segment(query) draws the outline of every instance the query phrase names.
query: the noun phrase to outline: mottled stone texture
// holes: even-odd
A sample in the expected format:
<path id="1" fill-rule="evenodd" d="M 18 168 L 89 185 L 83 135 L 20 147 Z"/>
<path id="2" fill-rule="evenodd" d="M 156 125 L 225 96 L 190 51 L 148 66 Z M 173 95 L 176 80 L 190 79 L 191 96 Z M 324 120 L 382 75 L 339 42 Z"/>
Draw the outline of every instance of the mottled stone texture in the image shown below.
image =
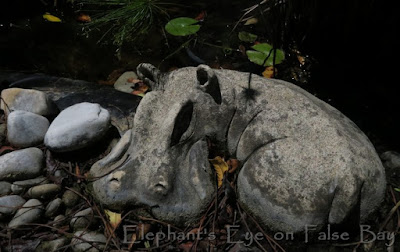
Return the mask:
<path id="1" fill-rule="evenodd" d="M 213 171 L 208 161 L 207 138 L 228 150 L 229 154 L 240 161 L 241 169 L 238 176 L 237 189 L 239 203 L 264 226 L 281 231 L 302 231 L 306 225 L 322 225 L 327 223 L 341 223 L 360 204 L 359 216 L 363 219 L 374 210 L 383 198 L 385 183 L 384 169 L 371 143 L 355 124 L 334 108 L 294 85 L 280 80 L 268 79 L 246 73 L 227 70 L 213 70 L 205 66 L 183 68 L 164 75 L 151 65 L 141 64 L 137 70 L 139 77 L 152 87 L 152 91 L 146 95 L 138 106 L 130 139 L 126 136 L 110 155 L 93 166 L 91 172 L 95 177 L 105 175 L 93 184 L 94 194 L 99 200 L 110 207 L 120 209 L 126 206 L 148 205 L 155 217 L 181 225 L 196 221 L 211 201 L 216 189 Z"/>
<path id="2" fill-rule="evenodd" d="M 1 94 L 2 99 L 0 103 L 0 107 L 7 114 L 14 110 L 21 110 L 31 112 L 40 115 L 44 116 L 48 116 L 56 114 L 58 110 L 54 103 L 53 103 L 45 93 L 37 90 L 32 90 L 17 88 L 10 88 L 2 91 Z"/>

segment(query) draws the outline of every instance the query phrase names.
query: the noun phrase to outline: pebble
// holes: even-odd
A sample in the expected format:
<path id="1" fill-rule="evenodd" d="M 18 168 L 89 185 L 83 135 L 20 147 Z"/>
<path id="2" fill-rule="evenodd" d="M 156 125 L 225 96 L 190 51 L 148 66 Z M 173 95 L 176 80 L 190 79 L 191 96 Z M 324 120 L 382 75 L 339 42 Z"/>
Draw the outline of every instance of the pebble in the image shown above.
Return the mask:
<path id="1" fill-rule="evenodd" d="M 47 178 L 40 176 L 41 177 L 37 177 L 37 178 L 20 181 L 16 181 L 11 185 L 11 189 L 14 194 L 22 194 L 27 189 L 33 186 L 40 184 L 44 184 L 48 183 L 48 182 Z"/>
<path id="2" fill-rule="evenodd" d="M 58 110 L 56 106 L 49 98 L 44 92 L 36 90 L 28 89 L 14 88 L 10 88 L 2 91 L 1 96 L 0 108 L 4 110 L 7 116 L 10 111 L 18 110 L 22 110 L 34 113 L 39 115 L 48 116 L 57 114 Z"/>
<path id="3" fill-rule="evenodd" d="M 17 195 L 11 195 L 7 196 L 4 196 L 0 197 L 0 214 L 4 215 L 10 215 L 23 205 L 25 204 L 26 200 L 25 200 L 21 197 Z"/>
<path id="4" fill-rule="evenodd" d="M 58 152 L 68 152 L 86 147 L 98 140 L 106 133 L 110 126 L 110 116 L 109 112 L 98 104 L 84 102 L 82 103 L 76 104 L 63 110 L 54 120 L 51 124 L 45 136 L 44 142 L 47 147 L 53 151 Z"/>
<path id="5" fill-rule="evenodd" d="M 28 194 L 31 198 L 46 199 L 50 198 L 54 196 L 61 191 L 61 186 L 56 184 L 45 184 L 41 185 L 38 185 L 33 187 L 28 190 Z"/>
<path id="6" fill-rule="evenodd" d="M 30 147 L 38 145 L 43 143 L 44 137 L 50 124 L 47 118 L 30 112 L 18 110 L 10 113 L 7 120 L 7 138 L 11 145 L 18 147 Z"/>
<path id="7" fill-rule="evenodd" d="M 22 208 L 17 211 L 13 218 L 10 222 L 8 226 L 10 228 L 14 228 L 31 223 L 35 223 L 35 222 L 39 221 L 40 218 L 43 212 L 43 205 L 39 200 L 35 199 L 29 199 L 22 207 Z"/>
<path id="8" fill-rule="evenodd" d="M 43 251 L 50 252 L 62 251 L 62 249 L 61 249 L 67 242 L 68 241 L 67 238 L 63 237 L 55 240 L 45 241 L 44 241 L 37 247 L 35 251 L 39 252 Z"/>
<path id="9" fill-rule="evenodd" d="M 138 77 L 135 72 L 131 71 L 126 71 L 128 72 L 124 72 L 117 80 L 114 84 L 114 88 L 122 92 L 128 93 L 132 93 L 133 89 L 134 90 L 133 88 L 135 84 L 129 81 L 131 79 L 138 79 Z"/>
<path id="10" fill-rule="evenodd" d="M 59 198 L 57 198 L 53 200 L 46 206 L 45 212 L 45 216 L 48 218 L 55 216 L 58 214 L 61 208 L 62 204 L 62 200 Z"/>
<path id="11" fill-rule="evenodd" d="M 105 236 L 103 234 L 95 232 L 90 232 L 78 231 L 74 233 L 74 236 L 82 238 L 82 239 L 77 238 L 73 238 L 71 242 L 73 252 L 98 252 L 100 248 L 100 250 L 104 250 L 107 240 Z M 93 243 L 96 247 L 92 246 Z M 84 242 L 87 241 L 89 242 Z M 90 242 L 92 243 L 87 243 Z"/>
<path id="12" fill-rule="evenodd" d="M 86 229 L 92 224 L 94 223 L 95 219 L 94 214 L 92 208 L 88 208 L 81 211 L 77 212 L 71 220 L 70 222 L 70 226 L 71 226 L 73 230 Z"/>
<path id="13" fill-rule="evenodd" d="M 66 191 L 65 191 L 62 197 L 62 200 L 63 202 L 66 207 L 71 208 L 75 206 L 79 201 L 81 197 L 72 191 L 68 190 Z M 72 189 L 76 189 L 79 193 L 79 189 L 74 188 Z"/>
<path id="14" fill-rule="evenodd" d="M 5 180 L 12 181 L 30 179 L 39 176 L 42 171 L 43 165 L 43 154 L 41 150 L 37 148 L 30 148 L 14 151 L 0 156 L 0 180 Z"/>
<path id="15" fill-rule="evenodd" d="M 10 194 L 12 192 L 11 189 L 11 183 L 6 182 L 4 181 L 0 181 L 0 197 L 6 195 Z"/>
<path id="16" fill-rule="evenodd" d="M 58 216 L 54 217 L 52 225 L 56 227 L 59 227 L 63 225 L 66 219 L 66 217 L 64 215 L 60 214 L 61 215 L 56 215 Z"/>

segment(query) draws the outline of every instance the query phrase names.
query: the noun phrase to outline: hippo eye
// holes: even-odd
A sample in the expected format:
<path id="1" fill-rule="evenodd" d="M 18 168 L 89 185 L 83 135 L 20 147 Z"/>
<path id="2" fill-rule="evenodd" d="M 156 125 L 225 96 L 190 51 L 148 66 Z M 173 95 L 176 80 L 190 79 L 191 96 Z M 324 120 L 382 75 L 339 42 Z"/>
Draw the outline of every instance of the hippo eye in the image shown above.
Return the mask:
<path id="1" fill-rule="evenodd" d="M 193 115 L 193 104 L 192 102 L 188 102 L 182 107 L 175 120 L 175 122 L 171 138 L 170 146 L 173 146 L 187 139 L 191 136 L 191 132 L 188 131 L 188 129 L 191 124 L 192 119 Z"/>

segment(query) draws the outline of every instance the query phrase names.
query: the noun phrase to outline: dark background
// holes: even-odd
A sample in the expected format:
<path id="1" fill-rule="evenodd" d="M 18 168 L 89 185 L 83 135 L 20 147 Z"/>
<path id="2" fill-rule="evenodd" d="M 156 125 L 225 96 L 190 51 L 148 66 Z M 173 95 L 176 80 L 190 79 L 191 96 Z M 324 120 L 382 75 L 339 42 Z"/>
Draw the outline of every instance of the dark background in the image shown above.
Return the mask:
<path id="1" fill-rule="evenodd" d="M 289 1 L 288 7 L 269 20 L 273 25 L 266 28 L 266 34 L 275 34 L 275 42 L 285 48 L 295 43 L 301 52 L 315 59 L 309 84 L 303 87 L 340 110 L 357 124 L 370 138 L 379 150 L 394 149 L 400 151 L 400 112 L 400 93 L 397 88 L 400 84 L 398 80 L 400 52 L 398 47 L 400 9 L 393 2 L 367 0 Z M 115 57 L 115 48 L 100 46 L 90 39 L 81 38 L 76 31 L 80 26 L 67 22 L 74 19 L 75 13 L 68 3 L 59 0 L 57 10 L 48 1 L 46 6 L 41 1 L 27 0 L 10 1 L 1 2 L 0 13 L 0 73 L 21 72 L 29 73 L 42 72 L 46 74 L 93 81 L 103 78 L 114 69 L 120 67 L 125 63 Z M 229 9 L 234 1 L 201 1 L 210 13 L 221 11 L 220 16 L 235 15 L 231 18 L 236 21 L 242 12 L 236 12 Z M 64 17 L 65 23 L 59 24 L 44 22 L 41 16 L 45 11 L 52 11 Z M 242 9 L 252 5 L 246 1 L 236 1 L 236 9 Z M 136 61 L 144 60 L 137 56 Z"/>

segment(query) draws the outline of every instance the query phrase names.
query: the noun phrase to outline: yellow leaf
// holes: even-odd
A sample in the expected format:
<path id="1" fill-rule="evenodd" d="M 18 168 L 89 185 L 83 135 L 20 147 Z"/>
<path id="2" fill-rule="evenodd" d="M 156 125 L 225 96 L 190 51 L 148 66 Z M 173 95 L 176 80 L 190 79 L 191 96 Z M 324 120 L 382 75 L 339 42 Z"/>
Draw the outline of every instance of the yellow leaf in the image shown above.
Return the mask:
<path id="1" fill-rule="evenodd" d="M 248 25 L 257 24 L 258 23 L 258 19 L 256 18 L 251 18 L 247 20 L 244 25 Z"/>
<path id="2" fill-rule="evenodd" d="M 262 73 L 262 75 L 266 78 L 273 78 L 275 73 L 276 76 L 277 70 L 277 69 L 272 66 L 268 66 Z"/>
<path id="3" fill-rule="evenodd" d="M 218 187 L 219 188 L 222 186 L 223 178 L 226 171 L 227 173 L 228 169 L 228 164 L 219 156 L 218 156 L 213 159 L 210 160 L 211 164 L 213 165 L 216 172 L 217 173 Z"/>
<path id="4" fill-rule="evenodd" d="M 115 229 L 119 224 L 121 221 L 121 214 L 117 213 L 115 213 L 109 210 L 105 210 L 105 214 L 108 216 L 110 225 Z"/>
<path id="5" fill-rule="evenodd" d="M 43 18 L 46 20 L 50 22 L 61 22 L 61 19 L 55 16 L 50 14 L 51 13 L 45 12 L 47 13 L 43 14 Z"/>

